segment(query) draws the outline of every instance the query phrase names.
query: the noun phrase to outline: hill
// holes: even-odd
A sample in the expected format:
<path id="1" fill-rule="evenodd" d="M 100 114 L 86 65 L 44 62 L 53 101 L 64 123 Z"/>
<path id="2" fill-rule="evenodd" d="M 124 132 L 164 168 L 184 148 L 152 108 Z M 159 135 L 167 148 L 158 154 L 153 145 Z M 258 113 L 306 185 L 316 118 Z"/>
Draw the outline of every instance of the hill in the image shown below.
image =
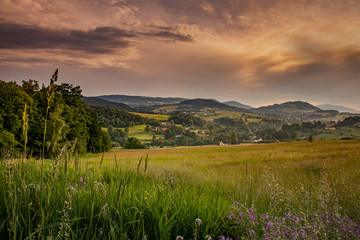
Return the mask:
<path id="1" fill-rule="evenodd" d="M 226 101 L 228 102 L 223 102 L 223 104 L 225 104 L 229 106 L 240 108 L 245 109 L 249 109 L 254 108 L 248 105 L 243 104 L 236 101 Z"/>
<path id="2" fill-rule="evenodd" d="M 277 104 L 266 106 L 261 107 L 252 109 L 254 111 L 262 113 L 267 114 L 275 113 L 281 111 L 279 112 L 299 111 L 315 111 L 322 110 L 306 102 L 298 101 L 294 101 L 296 102 L 286 102 L 281 104 Z"/>
<path id="3" fill-rule="evenodd" d="M 151 97 L 139 96 L 119 95 L 103 95 L 97 97 L 108 101 L 127 104 L 131 107 L 142 107 L 146 106 L 163 105 L 177 104 L 181 102 L 187 99 L 183 98 L 173 98 Z"/>
<path id="4" fill-rule="evenodd" d="M 128 105 L 121 103 L 114 102 L 108 101 L 98 97 L 82 97 L 82 99 L 85 103 L 89 105 L 102 106 L 107 107 L 114 108 L 126 111 L 133 111 L 135 110 Z"/>
<path id="5" fill-rule="evenodd" d="M 258 113 L 286 118 L 290 120 L 308 120 L 333 117 L 339 112 L 332 110 L 323 110 L 310 104 L 306 102 L 298 101 L 292 102 L 286 102 L 281 104 L 277 104 L 251 109 L 251 111 Z"/>
<path id="6" fill-rule="evenodd" d="M 116 127 L 128 127 L 130 126 L 146 124 L 148 121 L 148 119 L 142 117 L 136 114 L 133 114 L 119 109 L 102 106 L 90 105 L 90 108 L 97 114 L 98 118 L 98 120 L 102 122 L 104 128 L 105 127 L 111 126 Z"/>
<path id="7" fill-rule="evenodd" d="M 336 105 L 326 104 L 322 104 L 324 105 L 317 105 L 317 107 L 323 110 L 336 110 L 340 112 L 359 113 L 360 113 L 360 111 L 358 111 L 348 107 Z"/>
<path id="8" fill-rule="evenodd" d="M 198 109 L 209 108 L 221 110 L 227 110 L 238 111 L 239 109 L 240 108 L 230 106 L 219 102 L 215 100 L 211 99 L 201 99 L 200 98 L 196 99 L 186 100 L 179 103 L 178 109 Z"/>

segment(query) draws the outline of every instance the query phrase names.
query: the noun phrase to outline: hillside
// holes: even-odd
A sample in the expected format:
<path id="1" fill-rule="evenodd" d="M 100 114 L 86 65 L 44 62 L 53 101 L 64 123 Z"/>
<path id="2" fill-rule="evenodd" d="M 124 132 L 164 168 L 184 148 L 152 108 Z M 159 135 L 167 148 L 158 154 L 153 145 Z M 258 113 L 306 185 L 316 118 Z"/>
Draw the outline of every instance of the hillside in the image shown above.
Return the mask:
<path id="1" fill-rule="evenodd" d="M 185 100 L 185 101 L 180 102 L 178 108 L 179 110 L 184 109 L 198 109 L 209 108 L 221 110 L 231 110 L 235 111 L 239 110 L 239 108 L 233 107 L 219 102 L 215 100 L 209 99 L 202 99 L 198 98 L 198 99 Z"/>
<path id="2" fill-rule="evenodd" d="M 286 102 L 281 104 L 277 104 L 266 106 L 261 107 L 252 109 L 254 111 L 259 112 L 264 114 L 268 114 L 280 112 L 299 111 L 315 111 L 322 110 L 306 102 L 298 101 L 294 101 L 296 102 Z"/>
<path id="3" fill-rule="evenodd" d="M 131 107 L 140 107 L 158 105 L 164 105 L 177 104 L 181 102 L 187 99 L 183 98 L 174 98 L 168 97 L 170 98 L 154 97 L 136 96 L 122 95 L 103 95 L 97 97 L 108 101 L 127 104 Z"/>
<path id="4" fill-rule="evenodd" d="M 82 97 L 82 99 L 85 103 L 89 105 L 102 106 L 107 107 L 114 108 L 126 111 L 133 111 L 135 110 L 128 105 L 121 103 L 108 101 L 98 97 Z"/>
<path id="5" fill-rule="evenodd" d="M 254 108 L 248 105 L 243 104 L 236 101 L 226 101 L 228 102 L 223 102 L 223 104 L 225 104 L 229 106 L 240 108 L 245 109 L 249 109 Z"/>
<path id="6" fill-rule="evenodd" d="M 358 111 L 354 109 L 348 107 L 336 105 L 326 104 L 322 104 L 324 105 L 317 105 L 317 107 L 323 110 L 336 110 L 340 112 L 359 113 L 360 113 L 360 111 Z"/>
<path id="7" fill-rule="evenodd" d="M 99 120 L 103 123 L 103 127 L 113 126 L 114 127 L 127 127 L 131 126 L 144 124 L 147 123 L 147 119 L 135 114 L 130 113 L 119 109 L 102 106 L 90 105 L 91 109 L 97 114 Z"/>
<path id="8" fill-rule="evenodd" d="M 283 118 L 286 118 L 294 120 L 307 120 L 323 118 L 333 117 L 339 112 L 332 110 L 323 110 L 310 104 L 306 102 L 299 101 L 287 102 L 281 104 L 277 104 L 256 108 L 250 110 L 257 113 L 276 116 Z"/>

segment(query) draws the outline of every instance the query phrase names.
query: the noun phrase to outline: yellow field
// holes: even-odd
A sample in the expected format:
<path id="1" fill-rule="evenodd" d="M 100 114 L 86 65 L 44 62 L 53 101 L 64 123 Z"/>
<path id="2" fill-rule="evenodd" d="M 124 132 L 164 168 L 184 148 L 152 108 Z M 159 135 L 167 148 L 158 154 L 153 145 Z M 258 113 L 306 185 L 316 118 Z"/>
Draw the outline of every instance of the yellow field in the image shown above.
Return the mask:
<path id="1" fill-rule="evenodd" d="M 345 181 L 349 183 L 347 191 L 352 189 L 354 196 L 360 196 L 360 161 L 360 140 L 350 141 L 329 141 L 299 142 L 264 144 L 247 144 L 232 146 L 218 146 L 184 147 L 161 149 L 133 150 L 118 150 L 106 153 L 103 165 L 113 166 L 115 153 L 121 166 L 127 169 L 136 169 L 138 162 L 141 157 L 149 156 L 148 174 L 158 177 L 168 175 L 173 177 L 182 176 L 189 180 L 200 183 L 221 184 L 224 189 L 229 186 L 229 192 L 237 189 L 242 192 L 247 190 L 243 187 L 244 180 L 248 183 L 250 177 L 253 190 L 259 191 L 263 188 L 269 175 L 275 175 L 279 182 L 286 186 L 295 186 L 301 184 L 310 186 L 319 181 L 321 171 L 325 169 L 331 181 L 336 184 L 340 181 Z M 87 158 L 90 164 L 98 162 L 100 157 Z"/>
<path id="2" fill-rule="evenodd" d="M 133 114 L 140 115 L 138 116 L 145 117 L 161 121 L 167 121 L 169 117 L 169 115 L 153 114 L 143 113 L 139 113 L 133 112 Z"/>

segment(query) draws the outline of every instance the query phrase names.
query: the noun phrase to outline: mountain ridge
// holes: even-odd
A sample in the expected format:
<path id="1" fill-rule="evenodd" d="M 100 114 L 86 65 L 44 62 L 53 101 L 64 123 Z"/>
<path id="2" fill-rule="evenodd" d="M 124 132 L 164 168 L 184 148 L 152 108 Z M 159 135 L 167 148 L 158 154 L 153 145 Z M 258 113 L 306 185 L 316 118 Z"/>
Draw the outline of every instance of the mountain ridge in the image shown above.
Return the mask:
<path id="1" fill-rule="evenodd" d="M 250 109 L 254 107 L 240 103 L 236 101 L 225 101 L 227 102 L 222 102 L 222 103 L 227 105 L 230 106 L 240 108 L 246 109 Z"/>
<path id="2" fill-rule="evenodd" d="M 355 109 L 344 106 L 339 105 L 325 104 L 320 104 L 322 105 L 317 105 L 317 107 L 323 110 L 336 110 L 340 112 L 359 113 L 360 113 L 360 111 L 356 110 Z"/>
<path id="3" fill-rule="evenodd" d="M 181 102 L 182 101 L 186 100 L 186 98 L 170 97 L 152 97 L 140 96 L 120 95 L 102 95 L 97 97 L 105 100 L 119 103 L 123 103 L 128 105 L 131 107 L 150 106 L 157 105 L 161 105 L 176 104 Z"/>
<path id="4" fill-rule="evenodd" d="M 126 111 L 134 111 L 134 109 L 129 106 L 129 105 L 121 103 L 108 101 L 98 97 L 82 97 L 82 100 L 88 105 L 102 106 L 107 107 L 114 108 Z"/>

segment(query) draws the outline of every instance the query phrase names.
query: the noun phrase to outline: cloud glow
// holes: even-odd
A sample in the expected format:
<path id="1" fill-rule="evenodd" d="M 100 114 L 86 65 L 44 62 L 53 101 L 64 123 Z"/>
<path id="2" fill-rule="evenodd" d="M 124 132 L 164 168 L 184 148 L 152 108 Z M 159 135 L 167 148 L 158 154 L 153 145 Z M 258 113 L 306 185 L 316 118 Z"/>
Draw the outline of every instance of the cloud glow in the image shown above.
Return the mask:
<path id="1" fill-rule="evenodd" d="M 360 91 L 360 2 L 353 0 L 316 0 L 311 2 L 303 0 L 242 1 L 190 0 L 131 0 L 115 0 L 111 1 L 99 0 L 57 0 L 53 1 L 41 0 L 2 0 L 0 4 L 0 70 L 10 77 L 14 67 L 25 75 L 27 68 L 34 66 L 62 66 L 69 71 L 81 68 L 81 72 L 97 70 L 103 74 L 105 79 L 101 84 L 87 75 L 76 74 L 78 84 L 85 85 L 84 94 L 97 95 L 95 89 L 103 88 L 102 92 L 114 94 L 144 94 L 150 88 L 142 88 L 141 82 L 152 82 L 155 87 L 147 96 L 165 96 L 172 95 L 190 97 L 210 97 L 222 100 L 237 100 L 246 104 L 257 105 L 274 101 L 284 101 L 295 96 L 301 100 L 323 103 L 336 103 L 350 106 L 360 109 L 360 96 L 356 93 Z M 127 92 L 114 92 L 114 88 L 105 86 L 104 81 L 112 85 L 126 86 Z M 311 89 L 304 86 L 311 84 Z"/>

